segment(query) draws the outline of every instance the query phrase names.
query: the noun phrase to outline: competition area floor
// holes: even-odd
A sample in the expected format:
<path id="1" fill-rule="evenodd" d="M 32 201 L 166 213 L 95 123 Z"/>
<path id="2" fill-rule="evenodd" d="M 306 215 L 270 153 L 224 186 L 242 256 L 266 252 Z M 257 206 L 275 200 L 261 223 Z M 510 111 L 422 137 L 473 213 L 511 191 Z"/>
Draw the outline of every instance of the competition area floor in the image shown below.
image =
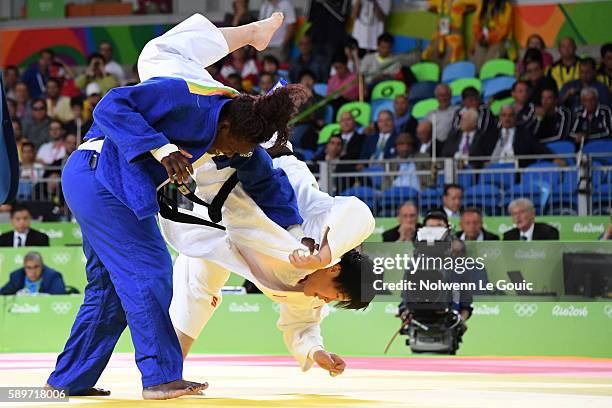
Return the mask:
<path id="1" fill-rule="evenodd" d="M 343 375 L 333 378 L 321 369 L 315 368 L 303 374 L 291 358 L 282 356 L 192 355 L 185 364 L 185 377 L 192 380 L 206 380 L 211 384 L 203 397 L 184 397 L 171 402 L 145 401 L 140 399 L 139 375 L 131 354 L 115 354 L 98 384 L 102 387 L 112 389 L 112 397 L 72 397 L 69 405 L 87 404 L 93 407 L 147 407 L 164 405 L 174 407 L 352 407 L 521 407 L 612 407 L 612 359 L 513 357 L 467 357 L 347 358 L 348 368 Z M 54 364 L 55 354 L 0 354 L 0 386 L 36 386 L 43 383 Z M 0 407 L 8 406 L 27 407 L 56 407 L 68 405 L 63 403 L 0 403 Z"/>

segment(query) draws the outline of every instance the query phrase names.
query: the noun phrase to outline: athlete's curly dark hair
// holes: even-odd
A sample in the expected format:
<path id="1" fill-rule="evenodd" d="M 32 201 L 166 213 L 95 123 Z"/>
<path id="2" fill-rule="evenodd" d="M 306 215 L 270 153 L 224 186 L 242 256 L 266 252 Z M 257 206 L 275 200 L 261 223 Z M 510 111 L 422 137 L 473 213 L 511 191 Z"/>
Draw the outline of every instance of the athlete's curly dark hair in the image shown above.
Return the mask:
<path id="1" fill-rule="evenodd" d="M 270 94 L 262 96 L 242 95 L 228 103 L 224 107 L 221 114 L 221 120 L 227 120 L 230 125 L 230 133 L 249 142 L 257 144 L 268 141 L 274 133 L 278 132 L 275 146 L 284 145 L 288 139 L 289 133 L 288 121 L 297 113 L 298 109 L 308 98 L 306 91 L 302 85 L 292 84 L 278 89 Z"/>

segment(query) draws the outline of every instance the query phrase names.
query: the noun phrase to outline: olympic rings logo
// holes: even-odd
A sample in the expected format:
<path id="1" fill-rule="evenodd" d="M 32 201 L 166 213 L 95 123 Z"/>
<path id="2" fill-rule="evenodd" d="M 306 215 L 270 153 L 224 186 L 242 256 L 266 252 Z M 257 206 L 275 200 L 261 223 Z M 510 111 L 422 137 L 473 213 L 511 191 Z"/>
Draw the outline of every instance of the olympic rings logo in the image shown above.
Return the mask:
<path id="1" fill-rule="evenodd" d="M 55 263 L 63 265 L 68 263 L 69 262 L 71 257 L 70 254 L 66 253 L 57 253 L 53 255 L 53 260 Z"/>
<path id="2" fill-rule="evenodd" d="M 73 305 L 69 302 L 53 302 L 51 306 L 52 310 L 57 314 L 67 314 L 70 310 L 72 306 Z"/>
<path id="3" fill-rule="evenodd" d="M 538 308 L 537 304 L 533 303 L 518 303 L 514 305 L 514 310 L 516 314 L 520 317 L 531 317 L 537 312 Z"/>

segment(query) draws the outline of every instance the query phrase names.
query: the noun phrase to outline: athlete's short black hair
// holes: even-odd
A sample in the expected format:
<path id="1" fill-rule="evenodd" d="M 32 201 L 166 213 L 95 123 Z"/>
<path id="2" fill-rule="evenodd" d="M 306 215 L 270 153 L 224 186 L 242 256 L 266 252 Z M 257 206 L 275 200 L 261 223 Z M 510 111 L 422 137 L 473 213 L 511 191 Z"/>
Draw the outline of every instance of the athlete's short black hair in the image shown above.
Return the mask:
<path id="1" fill-rule="evenodd" d="M 338 290 L 349 299 L 348 300 L 337 302 L 339 307 L 345 309 L 365 309 L 374 298 L 374 281 L 376 277 L 373 271 L 373 262 L 368 256 L 355 250 L 351 250 L 343 255 L 340 262 L 340 273 L 333 280 Z"/>

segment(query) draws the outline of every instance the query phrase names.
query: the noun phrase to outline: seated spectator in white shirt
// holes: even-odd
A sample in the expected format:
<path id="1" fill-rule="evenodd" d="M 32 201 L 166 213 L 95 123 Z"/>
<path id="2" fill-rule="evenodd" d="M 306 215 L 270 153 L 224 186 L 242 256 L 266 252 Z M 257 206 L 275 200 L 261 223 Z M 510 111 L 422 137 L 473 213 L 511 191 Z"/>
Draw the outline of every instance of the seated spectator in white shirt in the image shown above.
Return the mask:
<path id="1" fill-rule="evenodd" d="M 49 246 L 49 238 L 47 234 L 38 231 L 30 228 L 32 219 L 31 214 L 28 208 L 19 204 L 14 204 L 11 209 L 10 214 L 10 219 L 14 229 L 1 235 L 0 236 L 0 247 L 11 247 L 40 246 Z"/>
<path id="2" fill-rule="evenodd" d="M 392 4 L 391 0 L 353 0 L 352 5 L 351 16 L 354 21 L 352 35 L 357 41 L 359 48 L 364 51 L 370 51 L 376 49 L 377 41 L 383 33 L 386 19 L 390 12 Z"/>
<path id="3" fill-rule="evenodd" d="M 66 154 L 63 137 L 64 130 L 60 121 L 56 120 L 51 120 L 49 127 L 49 135 L 50 141 L 42 145 L 38 150 L 36 160 L 40 163 L 47 165 L 50 165 L 62 159 Z"/>
<path id="4" fill-rule="evenodd" d="M 451 104 L 452 93 L 450 88 L 447 84 L 441 83 L 436 86 L 435 91 L 435 96 L 439 104 L 438 108 L 428 113 L 426 119 L 433 124 L 433 132 L 437 141 L 442 143 L 446 141 L 450 134 L 453 128 L 453 119 L 459 107 Z"/>
<path id="5" fill-rule="evenodd" d="M 508 211 L 511 215 L 513 223 L 516 227 L 504 233 L 503 237 L 504 241 L 511 240 L 531 241 L 536 240 L 559 240 L 559 231 L 555 228 L 547 224 L 535 222 L 535 208 L 533 204 L 529 199 L 524 198 L 520 198 L 511 202 L 508 206 Z"/>
<path id="6" fill-rule="evenodd" d="M 468 208 L 461 212 L 460 226 L 461 230 L 457 232 L 457 236 L 464 241 L 500 240 L 498 236 L 488 231 L 483 228 L 482 214 L 481 211 L 476 208 Z"/>
<path id="7" fill-rule="evenodd" d="M 361 63 L 361 72 L 364 76 L 367 85 L 370 86 L 382 81 L 394 78 L 401 68 L 401 65 L 391 53 L 394 41 L 393 36 L 385 32 L 378 37 L 377 47 L 377 51 L 364 56 Z"/>
<path id="8" fill-rule="evenodd" d="M 99 44 L 98 53 L 103 56 L 105 63 L 105 71 L 109 74 L 114 75 L 117 79 L 119 85 L 124 85 L 126 81 L 124 69 L 117 62 L 113 60 L 113 47 L 111 43 L 107 41 L 103 41 Z"/>
<path id="9" fill-rule="evenodd" d="M 453 217 L 459 217 L 462 204 L 463 187 L 457 184 L 451 184 L 453 183 L 444 185 L 444 190 L 442 198 L 442 203 L 443 205 L 442 210 L 448 218 Z"/>

